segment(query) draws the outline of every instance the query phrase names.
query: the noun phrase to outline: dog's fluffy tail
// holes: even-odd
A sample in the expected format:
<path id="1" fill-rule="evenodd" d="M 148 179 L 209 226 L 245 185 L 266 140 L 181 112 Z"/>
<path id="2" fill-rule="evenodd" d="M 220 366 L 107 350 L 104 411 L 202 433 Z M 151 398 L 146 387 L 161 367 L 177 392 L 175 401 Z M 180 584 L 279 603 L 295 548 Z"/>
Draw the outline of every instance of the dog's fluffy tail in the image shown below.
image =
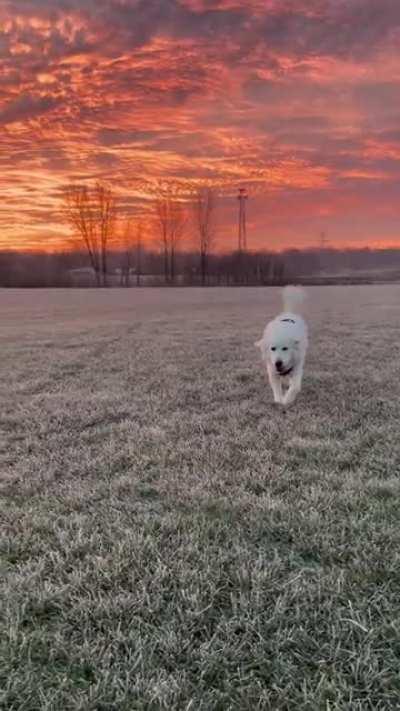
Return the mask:
<path id="1" fill-rule="evenodd" d="M 290 285 L 283 288 L 283 306 L 285 312 L 297 313 L 300 307 L 303 303 L 305 299 L 305 294 L 304 290 L 300 287 Z"/>

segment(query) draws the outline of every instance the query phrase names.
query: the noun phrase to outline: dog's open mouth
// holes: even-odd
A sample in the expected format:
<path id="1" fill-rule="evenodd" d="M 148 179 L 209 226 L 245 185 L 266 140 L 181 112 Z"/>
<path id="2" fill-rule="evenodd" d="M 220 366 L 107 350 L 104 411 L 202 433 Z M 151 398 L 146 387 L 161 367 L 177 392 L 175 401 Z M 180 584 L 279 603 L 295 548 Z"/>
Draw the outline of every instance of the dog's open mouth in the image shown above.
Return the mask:
<path id="1" fill-rule="evenodd" d="M 294 367 L 291 367 L 285 370 L 277 370 L 278 374 L 283 377 L 288 375 L 292 372 L 293 368 Z"/>

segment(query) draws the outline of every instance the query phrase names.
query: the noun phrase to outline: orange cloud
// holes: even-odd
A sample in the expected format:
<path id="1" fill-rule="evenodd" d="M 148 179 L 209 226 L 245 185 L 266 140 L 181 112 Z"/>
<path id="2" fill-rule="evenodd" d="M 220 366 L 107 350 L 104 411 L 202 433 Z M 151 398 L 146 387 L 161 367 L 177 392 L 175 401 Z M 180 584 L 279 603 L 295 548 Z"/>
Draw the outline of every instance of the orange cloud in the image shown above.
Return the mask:
<path id="1" fill-rule="evenodd" d="M 386 14 L 368 30 L 361 26 L 350 36 L 342 31 L 357 14 L 357 0 L 351 0 L 330 14 L 325 2 L 262 0 L 151 0 L 139 9 L 136 0 L 95 2 L 72 0 L 58 8 L 49 0 L 31 3 L 15 0 L 0 7 L 1 35 L 0 135 L 1 247 L 59 247 L 69 236 L 60 211 L 60 195 L 70 180 L 109 180 L 116 187 L 121 207 L 127 214 L 149 216 L 154 182 L 165 178 L 180 183 L 184 192 L 191 183 L 211 183 L 221 191 L 221 242 L 230 245 L 236 233 L 236 189 L 243 184 L 249 189 L 249 244 L 255 247 L 307 244 L 324 228 L 336 243 L 354 239 L 354 224 L 358 224 L 357 244 L 393 234 L 400 151 L 398 95 L 400 62 L 395 48 L 400 15 L 391 4 L 391 23 Z M 375 18 L 373 2 L 364 0 L 365 17 Z"/>

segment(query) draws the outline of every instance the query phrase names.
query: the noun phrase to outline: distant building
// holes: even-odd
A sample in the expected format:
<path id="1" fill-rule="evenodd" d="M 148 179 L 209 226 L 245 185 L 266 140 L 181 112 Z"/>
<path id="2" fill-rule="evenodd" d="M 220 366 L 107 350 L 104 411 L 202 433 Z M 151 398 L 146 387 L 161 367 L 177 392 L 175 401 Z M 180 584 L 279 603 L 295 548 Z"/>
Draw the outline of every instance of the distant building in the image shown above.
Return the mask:
<path id="1" fill-rule="evenodd" d="M 82 267 L 80 268 L 75 268 L 68 270 L 70 280 L 73 287 L 91 287 L 96 286 L 96 281 L 95 274 L 94 270 L 90 267 Z"/>
<path id="2" fill-rule="evenodd" d="M 77 288 L 96 287 L 97 284 L 94 270 L 90 267 L 81 267 L 68 270 L 71 286 Z M 163 274 L 140 274 L 140 286 L 163 286 L 165 283 L 165 278 Z M 123 286 L 122 281 L 122 271 L 119 267 L 114 270 L 107 273 L 107 287 L 119 287 Z M 136 270 L 130 269 L 130 287 L 136 287 Z M 177 274 L 175 281 L 175 285 L 182 285 L 185 279 L 183 274 Z"/>

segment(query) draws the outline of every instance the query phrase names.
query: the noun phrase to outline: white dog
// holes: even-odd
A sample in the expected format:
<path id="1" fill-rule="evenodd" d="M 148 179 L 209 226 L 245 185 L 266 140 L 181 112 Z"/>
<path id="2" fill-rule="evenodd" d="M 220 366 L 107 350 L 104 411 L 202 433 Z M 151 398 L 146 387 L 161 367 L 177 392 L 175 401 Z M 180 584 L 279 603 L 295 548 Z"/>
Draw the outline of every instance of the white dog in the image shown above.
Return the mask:
<path id="1" fill-rule="evenodd" d="M 308 343 L 308 334 L 306 324 L 302 317 L 297 314 L 297 307 L 304 301 L 304 292 L 300 287 L 288 286 L 283 289 L 283 312 L 267 324 L 262 339 L 254 344 L 260 348 L 263 359 L 266 365 L 270 384 L 272 389 L 275 402 L 285 406 L 292 403 L 301 389 L 303 370 Z M 288 384 L 288 389 L 284 393 L 283 384 Z"/>

